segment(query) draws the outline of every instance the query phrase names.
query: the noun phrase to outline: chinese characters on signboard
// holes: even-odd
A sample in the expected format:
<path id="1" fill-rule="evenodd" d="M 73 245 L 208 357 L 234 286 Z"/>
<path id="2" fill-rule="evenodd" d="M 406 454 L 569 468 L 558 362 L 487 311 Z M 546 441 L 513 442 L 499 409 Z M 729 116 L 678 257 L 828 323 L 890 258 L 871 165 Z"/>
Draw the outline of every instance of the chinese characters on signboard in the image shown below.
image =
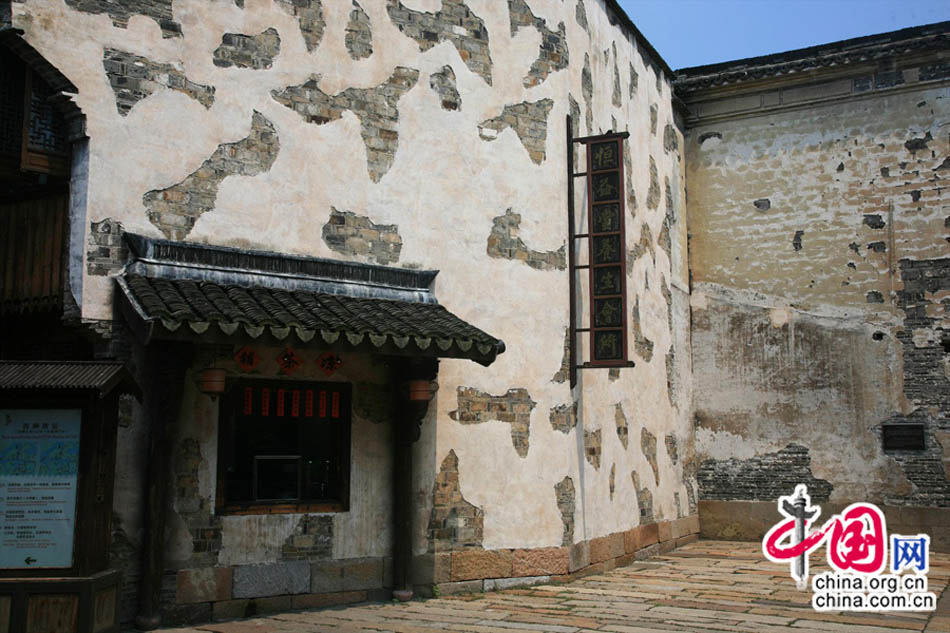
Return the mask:
<path id="1" fill-rule="evenodd" d="M 622 138 L 606 136 L 603 140 L 593 140 L 588 143 L 588 216 L 590 284 L 591 365 L 613 365 L 625 363 L 627 359 L 625 331 L 626 327 L 625 306 L 625 254 L 623 212 Z"/>
<path id="2" fill-rule="evenodd" d="M 66 568 L 72 566 L 81 418 L 80 409 L 8 409 L 0 411 L 0 568 Z"/>

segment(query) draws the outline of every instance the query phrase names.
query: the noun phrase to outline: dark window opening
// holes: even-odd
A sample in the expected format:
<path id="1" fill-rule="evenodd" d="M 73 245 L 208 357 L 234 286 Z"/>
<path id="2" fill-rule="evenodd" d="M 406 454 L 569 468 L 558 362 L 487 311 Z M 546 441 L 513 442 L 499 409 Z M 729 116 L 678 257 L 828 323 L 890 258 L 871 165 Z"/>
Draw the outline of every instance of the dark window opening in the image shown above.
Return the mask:
<path id="1" fill-rule="evenodd" d="M 348 506 L 351 386 L 347 383 L 250 380 L 234 381 L 221 405 L 219 449 L 218 507 L 226 511 L 320 511 L 345 510 Z"/>

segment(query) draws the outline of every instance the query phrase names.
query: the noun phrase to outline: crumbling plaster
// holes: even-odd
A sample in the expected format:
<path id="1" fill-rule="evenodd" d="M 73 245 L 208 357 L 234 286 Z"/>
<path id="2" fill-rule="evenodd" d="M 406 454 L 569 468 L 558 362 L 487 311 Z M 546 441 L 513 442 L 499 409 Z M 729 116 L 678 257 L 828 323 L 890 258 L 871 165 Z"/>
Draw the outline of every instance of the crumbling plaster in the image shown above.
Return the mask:
<path id="1" fill-rule="evenodd" d="M 567 475 L 576 483 L 575 542 L 627 529 L 638 523 L 637 496 L 629 476 L 618 477 L 613 498 L 608 493 L 610 467 L 595 469 L 582 457 L 583 432 L 603 430 L 602 464 L 615 465 L 620 473 L 636 472 L 652 492 L 656 518 L 676 518 L 675 492 L 685 499 L 684 464 L 673 465 L 666 451 L 657 451 L 660 484 L 635 441 L 626 449 L 615 432 L 615 404 L 622 404 L 634 439 L 645 426 L 658 438 L 673 433 L 686 445 L 691 426 L 683 153 L 664 149 L 663 127 L 675 122 L 669 80 L 608 17 L 602 4 L 586 0 L 586 31 L 577 21 L 575 3 L 528 1 L 533 14 L 550 25 L 564 23 L 571 64 L 528 89 L 522 81 L 538 54 L 541 36 L 537 29 L 523 27 L 512 37 L 507 3 L 485 0 L 465 2 L 488 29 L 493 70 L 491 85 L 468 68 L 454 44 L 445 40 L 423 51 L 391 21 L 385 2 L 360 2 L 372 27 L 373 55 L 354 61 L 344 45 L 351 3 L 323 2 L 326 25 L 320 45 L 308 53 L 295 18 L 267 2 L 233 3 L 177 0 L 173 10 L 184 37 L 166 39 L 152 19 L 134 15 L 125 30 L 115 28 L 107 16 L 76 12 L 57 0 L 35 0 L 15 6 L 14 21 L 32 44 L 80 88 L 76 101 L 86 115 L 91 150 L 87 224 L 111 217 L 129 231 L 160 237 L 146 216 L 141 195 L 179 183 L 222 144 L 244 137 L 255 109 L 272 122 L 282 143 L 270 169 L 255 176 L 231 176 L 220 183 L 214 209 L 199 217 L 187 240 L 332 258 L 336 255 L 320 237 L 333 207 L 399 226 L 403 244 L 399 265 L 440 269 L 435 289 L 441 303 L 509 344 L 506 352 L 487 370 L 466 361 L 442 361 L 438 392 L 415 448 L 416 553 L 426 552 L 425 531 L 437 467 L 451 449 L 457 452 L 463 498 L 484 510 L 484 548 L 560 546 L 564 529 L 552 489 Z M 638 360 L 610 381 L 607 370 L 581 371 L 577 389 L 550 380 L 561 364 L 568 313 L 568 273 L 534 269 L 518 261 L 488 258 L 485 250 L 493 219 L 510 207 L 522 214 L 519 235 L 533 250 L 554 252 L 565 245 L 566 159 L 563 148 L 569 94 L 581 95 L 585 53 L 590 60 L 592 133 L 616 127 L 630 132 L 631 188 L 645 199 L 653 161 L 661 181 L 670 180 L 673 219 L 670 252 L 658 247 L 632 261 L 627 296 L 640 298 L 641 326 L 656 348 L 652 361 Z M 398 65 L 419 71 L 419 80 L 399 99 L 399 143 L 391 168 L 375 183 L 367 173 L 360 122 L 350 111 L 325 125 L 309 125 L 270 94 L 317 76 L 326 95 L 383 84 Z M 114 93 L 102 68 L 102 41 L 160 63 L 176 63 L 191 81 L 215 87 L 215 102 L 210 109 L 177 92 L 159 89 L 122 118 L 116 110 Z M 509 424 L 497 421 L 465 426 L 450 419 L 459 385 L 498 395 L 522 386 L 538 404 L 530 418 L 530 447 L 524 459 L 513 449 Z M 236 517 L 223 518 L 221 562 L 246 563 L 271 554 L 295 523 L 295 519 Z M 529 159 L 514 129 L 505 129 L 490 143 L 480 139 L 478 125 L 509 105 L 545 99 L 554 102 L 547 120 L 546 159 L 538 164 Z M 224 33 L 260 33 L 273 27 L 281 37 L 281 50 L 268 70 L 227 69 L 214 66 L 213 54 Z M 333 556 L 384 554 L 387 530 L 368 510 L 337 515 Z M 85 318 L 111 318 L 114 283 L 110 277 L 85 275 L 82 310 Z M 647 226 L 651 236 L 661 236 L 667 209 L 628 208 L 626 245 L 632 249 Z M 447 65 L 453 68 L 464 108 L 446 111 L 428 81 Z M 546 414 L 552 407 L 578 400 L 578 425 L 566 435 L 553 430 Z M 380 529 L 378 540 L 354 545 L 346 536 L 369 528 Z M 436 13 L 442 3 L 430 0 L 405 1 L 407 9 Z M 620 73 L 621 107 L 612 104 L 615 66 L 632 71 Z M 254 556 L 240 531 L 253 528 L 262 554 Z M 670 389 L 664 359 L 672 347 L 675 389 Z M 374 503 L 388 503 L 390 492 L 366 491 Z M 649 129 L 649 105 L 655 105 L 659 132 Z M 212 495 L 210 470 L 201 478 L 204 495 Z M 661 277 L 672 290 L 671 304 L 662 296 Z M 198 414 L 185 412 L 181 421 L 186 429 Z M 354 499 L 360 481 L 354 460 Z M 636 90 L 629 86 L 630 76 L 641 79 Z M 202 456 L 214 454 L 203 443 Z"/>

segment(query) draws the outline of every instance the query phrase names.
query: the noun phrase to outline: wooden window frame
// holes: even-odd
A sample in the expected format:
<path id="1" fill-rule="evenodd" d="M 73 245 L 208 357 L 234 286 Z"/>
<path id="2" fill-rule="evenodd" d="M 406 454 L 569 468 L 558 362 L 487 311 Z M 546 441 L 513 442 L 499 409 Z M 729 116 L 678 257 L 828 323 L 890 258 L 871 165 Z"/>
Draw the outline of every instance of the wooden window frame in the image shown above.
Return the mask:
<path id="1" fill-rule="evenodd" d="M 344 382 L 291 380 L 267 378 L 238 377 L 228 380 L 226 392 L 219 402 L 217 473 L 215 510 L 217 514 L 270 514 L 336 512 L 345 512 L 349 509 L 352 441 L 352 384 Z M 259 388 L 313 390 L 332 390 L 340 394 L 340 419 L 344 427 L 336 451 L 341 482 L 340 500 L 263 501 L 238 501 L 228 500 L 226 495 L 227 469 L 234 460 L 233 449 L 229 441 L 229 435 L 237 425 L 245 387 Z"/>

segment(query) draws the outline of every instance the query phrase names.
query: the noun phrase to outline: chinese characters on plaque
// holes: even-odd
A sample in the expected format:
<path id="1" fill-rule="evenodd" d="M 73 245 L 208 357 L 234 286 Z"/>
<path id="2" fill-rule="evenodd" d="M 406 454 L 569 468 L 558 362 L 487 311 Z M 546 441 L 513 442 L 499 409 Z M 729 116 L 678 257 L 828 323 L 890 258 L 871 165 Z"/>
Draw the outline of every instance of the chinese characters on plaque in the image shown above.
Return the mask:
<path id="1" fill-rule="evenodd" d="M 0 568 L 67 568 L 72 566 L 80 437 L 81 409 L 7 409 L 0 411 Z"/>
<path id="2" fill-rule="evenodd" d="M 588 182 L 589 200 L 588 229 L 589 233 L 590 295 L 591 365 L 616 365 L 626 362 L 627 358 L 624 332 L 626 327 L 625 304 L 625 254 L 623 214 L 622 136 L 606 136 L 601 140 L 593 140 L 588 143 Z"/>

